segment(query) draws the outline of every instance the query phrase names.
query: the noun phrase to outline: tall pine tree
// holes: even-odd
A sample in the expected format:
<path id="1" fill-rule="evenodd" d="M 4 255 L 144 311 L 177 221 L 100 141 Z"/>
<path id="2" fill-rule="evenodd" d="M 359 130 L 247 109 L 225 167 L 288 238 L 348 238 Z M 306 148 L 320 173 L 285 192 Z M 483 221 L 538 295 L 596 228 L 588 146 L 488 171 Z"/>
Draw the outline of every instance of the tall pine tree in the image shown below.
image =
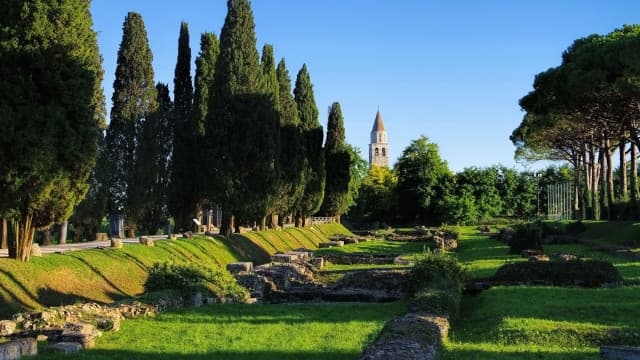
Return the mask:
<path id="1" fill-rule="evenodd" d="M 210 192 L 212 200 L 221 206 L 229 221 L 224 225 L 229 228 L 233 228 L 235 216 L 246 222 L 253 222 L 267 215 L 269 208 L 268 194 L 272 194 L 277 183 L 277 174 L 278 122 L 274 107 L 273 98 L 267 89 L 264 75 L 260 66 L 256 43 L 254 19 L 248 0 L 228 0 L 228 11 L 220 37 L 220 52 L 216 64 L 214 81 L 211 89 L 206 131 L 211 184 Z"/>
<path id="2" fill-rule="evenodd" d="M 0 137 L 0 216 L 11 220 L 12 230 L 9 240 L 10 255 L 23 261 L 28 261 L 35 229 L 66 221 L 74 208 L 84 197 L 89 187 L 87 180 L 95 163 L 100 127 L 104 125 L 104 97 L 101 87 L 103 72 L 96 34 L 93 30 L 89 1 L 83 0 L 53 1 L 34 0 L 30 1 L 5 1 L 2 6 L 3 16 L 0 31 L 0 120 L 2 131 Z"/>
<path id="3" fill-rule="evenodd" d="M 339 218 L 349 208 L 349 193 L 351 157 L 345 143 L 345 135 L 344 122 L 340 105 L 338 102 L 334 102 L 330 108 L 329 112 L 327 128 L 327 135 L 324 148 L 325 154 L 325 164 L 326 182 L 323 202 L 321 212 L 328 216 Z"/>
<path id="4" fill-rule="evenodd" d="M 302 134 L 296 103 L 293 96 L 291 86 L 291 81 L 284 57 L 278 64 L 276 73 L 279 86 L 280 148 L 280 163 L 279 200 L 277 206 L 277 212 L 281 217 L 280 222 L 283 223 L 283 218 L 296 212 L 296 206 L 304 193 L 305 187 L 306 161 L 305 152 L 303 148 L 305 144 Z"/>
<path id="5" fill-rule="evenodd" d="M 304 153 L 307 165 L 306 173 L 305 177 L 306 181 L 304 194 L 297 205 L 296 226 L 303 226 L 306 218 L 316 213 L 320 208 L 324 197 L 325 179 L 325 175 L 324 162 L 325 164 L 324 152 L 322 148 L 323 134 L 323 129 L 318 120 L 318 111 L 309 74 L 305 63 L 298 73 L 294 93 L 295 99 L 297 106 L 301 130 L 304 136 Z"/>
<path id="6" fill-rule="evenodd" d="M 173 133 L 172 111 L 173 105 L 169 96 L 169 90 L 166 84 L 158 83 L 156 86 L 158 107 L 157 111 L 143 122 L 137 141 L 137 148 L 136 152 L 137 160 L 135 182 L 132 186 L 132 193 L 133 203 L 138 204 L 137 215 L 137 223 L 139 228 L 147 234 L 156 234 L 159 228 L 167 223 L 169 215 L 167 203 L 167 193 L 169 192 L 170 170 L 167 160 L 170 156 L 172 151 Z"/>
<path id="7" fill-rule="evenodd" d="M 109 194 L 107 205 L 109 213 L 113 215 L 126 214 L 126 223 L 130 230 L 128 236 L 134 235 L 136 225 L 135 220 L 141 204 L 132 202 L 131 184 L 135 183 L 136 170 L 136 138 L 144 120 L 153 115 L 157 109 L 157 98 L 152 65 L 152 54 L 149 47 L 145 25 L 140 14 L 133 12 L 129 12 L 125 19 L 123 27 L 123 37 L 119 48 L 112 100 L 111 119 L 107 132 L 106 138 L 110 177 L 108 188 Z"/>
<path id="8" fill-rule="evenodd" d="M 191 225 L 191 219 L 196 216 L 200 196 L 193 172 L 197 163 L 195 159 L 197 149 L 194 145 L 195 137 L 195 130 L 192 117 L 193 95 L 193 88 L 191 74 L 191 51 L 189 43 L 189 32 L 187 23 L 182 21 L 178 43 L 178 53 L 174 79 L 174 144 L 172 162 L 172 178 L 170 207 L 177 229 L 188 229 Z"/>

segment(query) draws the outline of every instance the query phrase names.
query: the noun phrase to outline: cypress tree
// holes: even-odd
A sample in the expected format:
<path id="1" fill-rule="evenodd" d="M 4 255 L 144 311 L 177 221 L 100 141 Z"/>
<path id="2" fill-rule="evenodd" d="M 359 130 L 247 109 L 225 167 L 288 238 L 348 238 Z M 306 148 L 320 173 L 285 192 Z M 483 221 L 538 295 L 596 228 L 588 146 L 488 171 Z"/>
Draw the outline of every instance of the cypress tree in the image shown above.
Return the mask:
<path id="1" fill-rule="evenodd" d="M 291 82 L 284 58 L 278 64 L 276 73 L 279 86 L 280 142 L 280 189 L 279 193 L 280 199 L 277 209 L 278 213 L 284 216 L 292 214 L 296 211 L 295 205 L 300 201 L 305 189 L 305 177 L 306 171 L 304 150 L 303 149 L 304 143 L 300 126 L 300 121 L 296 105 L 291 88 Z"/>
<path id="2" fill-rule="evenodd" d="M 144 120 L 153 115 L 157 109 L 157 95 L 153 80 L 152 55 L 148 42 L 145 26 L 141 15 L 134 12 L 129 12 L 125 19 L 123 27 L 123 37 L 119 48 L 112 100 L 111 120 L 107 132 L 106 140 L 109 163 L 110 179 L 108 188 L 109 196 L 107 207 L 110 214 L 117 215 L 125 213 L 127 225 L 129 229 L 128 236 L 134 236 L 135 232 L 137 212 L 143 204 L 133 202 L 134 198 L 131 186 L 136 180 L 135 176 L 139 174 L 136 170 L 136 139 Z"/>
<path id="3" fill-rule="evenodd" d="M 273 46 L 269 44 L 265 44 L 263 47 L 261 62 L 262 71 L 265 79 L 265 90 L 267 95 L 271 98 L 270 100 L 273 104 L 275 114 L 278 118 L 277 122 L 280 122 L 279 117 L 280 113 L 279 88 L 278 78 L 277 77 Z M 277 226 L 278 221 L 276 212 L 278 208 L 279 203 L 282 198 L 281 189 L 282 184 L 281 182 L 282 178 L 279 176 L 276 180 L 276 190 L 272 193 L 267 194 L 266 205 L 267 209 L 267 213 L 271 214 L 270 222 L 272 227 Z M 266 225 L 266 218 L 262 217 L 260 223 L 260 229 L 265 231 Z M 278 134 L 273 134 L 279 136 L 280 126 L 277 129 Z M 278 169 L 279 173 L 283 169 Z M 279 149 L 279 143 L 277 145 Z"/>
<path id="4" fill-rule="evenodd" d="M 327 216 L 338 217 L 346 211 L 349 205 L 350 164 L 351 166 L 350 155 L 345 143 L 345 135 L 344 122 L 339 102 L 334 102 L 329 110 L 327 129 L 327 135 L 324 148 L 325 154 L 325 164 L 326 182 L 323 202 L 321 212 Z"/>
<path id="5" fill-rule="evenodd" d="M 229 221 L 224 226 L 233 227 L 235 216 L 245 221 L 259 220 L 268 213 L 270 206 L 268 195 L 274 192 L 277 179 L 277 146 L 278 122 L 274 107 L 273 96 L 269 95 L 257 52 L 253 15 L 248 0 L 228 0 L 228 11 L 220 38 L 220 52 L 216 64 L 214 81 L 211 89 L 206 131 L 207 135 L 208 158 L 211 162 L 210 171 L 211 181 L 210 193 L 213 201 L 221 206 Z"/>
<path id="6" fill-rule="evenodd" d="M 176 229 L 189 229 L 192 220 L 196 215 L 200 196 L 193 172 L 197 149 L 194 143 L 195 139 L 195 130 L 192 117 L 193 95 L 193 89 L 190 69 L 191 65 L 191 50 L 189 44 L 189 34 L 187 22 L 181 22 L 178 44 L 178 53 L 174 79 L 174 144 L 172 162 L 171 211 L 175 221 Z"/>
<path id="7" fill-rule="evenodd" d="M 195 61 L 196 65 L 195 78 L 195 86 L 193 104 L 193 121 L 196 134 L 201 137 L 205 135 L 205 128 L 206 116 L 208 112 L 209 89 L 212 85 L 215 74 L 215 65 L 220 49 L 220 45 L 217 36 L 213 33 L 206 32 L 201 35 L 200 46 L 200 52 Z"/>
<path id="8" fill-rule="evenodd" d="M 311 80 L 305 63 L 297 75 L 296 82 L 294 91 L 294 95 L 297 106 L 301 129 L 305 143 L 304 150 L 307 166 L 305 177 L 306 181 L 304 194 L 297 207 L 296 226 L 302 226 L 305 219 L 318 211 L 322 203 L 325 185 L 324 152 L 322 148 L 323 134 L 323 129 L 318 120 L 318 111 L 313 92 Z"/>
<path id="9" fill-rule="evenodd" d="M 12 229 L 9 238 L 10 255 L 23 261 L 28 261 L 35 230 L 66 221 L 74 208 L 84 197 L 88 189 L 88 178 L 95 163 L 100 127 L 104 125 L 104 97 L 101 87 L 103 71 L 95 33 L 92 29 L 92 21 L 88 0 L 51 1 L 34 0 L 30 1 L 11 1 L 3 3 L 3 18 L 0 30 L 0 119 L 2 131 L 0 137 L 0 215 L 10 220 Z"/>
<path id="10" fill-rule="evenodd" d="M 166 224 L 169 216 L 167 204 L 167 193 L 169 192 L 170 170 L 167 160 L 170 156 L 172 151 L 173 131 L 172 113 L 173 105 L 169 96 L 169 90 L 166 84 L 159 83 L 156 85 L 158 110 L 143 122 L 137 142 L 137 161 L 135 181 L 132 187 L 133 203 L 140 205 L 137 211 L 137 223 L 140 229 L 149 234 L 156 234 L 159 228 Z"/>

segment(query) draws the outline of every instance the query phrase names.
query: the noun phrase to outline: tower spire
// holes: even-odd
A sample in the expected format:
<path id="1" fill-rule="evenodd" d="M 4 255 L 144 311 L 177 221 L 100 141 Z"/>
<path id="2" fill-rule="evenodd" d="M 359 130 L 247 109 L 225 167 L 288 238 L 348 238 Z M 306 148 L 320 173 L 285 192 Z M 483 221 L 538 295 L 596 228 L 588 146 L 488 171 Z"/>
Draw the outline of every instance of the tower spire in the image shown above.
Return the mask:
<path id="1" fill-rule="evenodd" d="M 369 147 L 369 160 L 370 166 L 373 165 L 388 167 L 389 165 L 388 154 L 389 147 L 387 140 L 387 135 L 378 105 L 378 108 L 371 133 L 371 141 Z"/>

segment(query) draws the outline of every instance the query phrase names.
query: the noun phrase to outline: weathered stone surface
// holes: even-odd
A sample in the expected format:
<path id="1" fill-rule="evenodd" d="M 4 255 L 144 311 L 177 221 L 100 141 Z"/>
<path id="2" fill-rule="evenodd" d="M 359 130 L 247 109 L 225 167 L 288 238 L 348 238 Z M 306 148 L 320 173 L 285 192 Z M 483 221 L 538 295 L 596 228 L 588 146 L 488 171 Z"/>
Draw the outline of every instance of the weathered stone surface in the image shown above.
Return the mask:
<path id="1" fill-rule="evenodd" d="M 95 238 L 96 241 L 105 241 L 109 240 L 109 237 L 107 233 L 96 233 Z"/>
<path id="2" fill-rule="evenodd" d="M 458 247 L 458 243 L 456 239 L 449 238 L 445 238 L 440 236 L 433 236 L 433 241 L 436 247 L 440 249 L 449 250 L 455 249 Z"/>
<path id="3" fill-rule="evenodd" d="M 404 294 L 404 286 L 407 280 L 408 275 L 408 271 L 404 270 L 361 270 L 347 273 L 335 286 L 338 289 L 352 288 L 357 289 L 364 289 L 376 291 L 383 291 L 390 295 L 401 296 Z"/>
<path id="4" fill-rule="evenodd" d="M 292 251 L 289 251 L 285 253 L 287 254 L 296 255 L 300 261 L 306 261 L 310 260 L 312 256 L 312 252 L 311 251 L 301 250 L 296 250 Z"/>
<path id="5" fill-rule="evenodd" d="M 624 346 L 600 346 L 600 356 L 602 359 L 613 360 L 640 360 L 640 347 Z"/>
<path id="6" fill-rule="evenodd" d="M 31 249 L 30 254 L 32 257 L 38 257 L 42 256 L 42 252 L 39 245 L 40 244 L 34 243 L 31 245 Z"/>
<path id="7" fill-rule="evenodd" d="M 404 255 L 394 257 L 393 264 L 400 265 L 411 265 L 415 264 L 415 261 L 413 260 L 409 260 L 404 257 Z"/>
<path id="8" fill-rule="evenodd" d="M 378 265 L 387 264 L 393 264 L 395 258 L 402 254 L 374 254 L 363 252 L 356 252 L 358 253 L 336 254 L 331 254 L 323 255 L 325 260 L 333 264 L 347 265 L 360 264 L 374 264 Z"/>
<path id="9" fill-rule="evenodd" d="M 550 260 L 549 256 L 545 255 L 532 255 L 534 256 L 529 256 L 528 261 L 531 262 L 543 262 L 550 261 Z"/>
<path id="10" fill-rule="evenodd" d="M 67 354 L 75 353 L 80 352 L 83 348 L 82 344 L 75 342 L 59 342 L 49 347 L 48 348 L 48 349 L 55 352 L 59 352 Z"/>
<path id="11" fill-rule="evenodd" d="M 343 247 L 344 245 L 344 241 L 340 240 L 336 240 L 338 241 L 332 241 L 321 243 L 319 244 L 319 248 L 324 248 L 339 247 Z"/>
<path id="12" fill-rule="evenodd" d="M 208 231 L 205 231 L 204 235 L 207 236 L 214 237 L 216 234 L 212 231 L 206 230 Z"/>
<path id="13" fill-rule="evenodd" d="M 152 238 L 148 237 L 140 237 L 139 239 L 139 243 L 143 245 L 149 246 L 150 247 L 154 246 L 154 241 Z"/>
<path id="14" fill-rule="evenodd" d="M 170 234 L 167 237 L 167 239 L 171 240 L 175 240 L 179 237 L 178 236 L 177 234 L 172 234 L 174 233 Z"/>
<path id="15" fill-rule="evenodd" d="M 251 262 L 236 262 L 234 263 L 229 263 L 226 267 L 227 271 L 228 271 L 232 274 L 245 273 L 252 272 L 253 270 L 253 263 Z"/>
<path id="16" fill-rule="evenodd" d="M 324 267 L 325 259 L 322 257 L 315 257 L 311 259 L 311 264 L 315 267 L 319 269 L 321 269 Z"/>
<path id="17" fill-rule="evenodd" d="M 312 283 L 314 282 L 313 275 L 313 271 L 308 266 L 308 265 L 296 263 L 286 263 L 288 264 L 269 265 L 265 265 L 255 268 L 255 273 L 262 276 L 275 285 L 276 289 L 287 289 L 293 285 L 302 285 Z"/>
<path id="18" fill-rule="evenodd" d="M 119 331 L 120 327 L 120 317 L 118 316 L 108 316 L 106 317 L 97 317 L 96 320 L 96 325 L 99 330 L 106 331 L 116 332 Z"/>
<path id="19" fill-rule="evenodd" d="M 111 247 L 114 248 L 122 248 L 123 244 L 123 243 L 121 239 L 113 238 L 111 240 Z"/>
<path id="20" fill-rule="evenodd" d="M 275 254 L 271 256 L 271 261 L 275 263 L 290 263 L 294 262 L 299 261 L 301 260 L 299 255 L 297 254 L 286 253 L 284 254 Z"/>
<path id="21" fill-rule="evenodd" d="M 579 258 L 575 255 L 569 254 L 558 254 L 554 257 L 556 261 L 562 262 L 577 261 L 578 259 Z"/>
<path id="22" fill-rule="evenodd" d="M 404 316 L 396 318 L 386 325 L 377 341 L 365 348 L 360 360 L 407 359 L 418 359 L 423 360 L 436 358 L 436 350 L 447 335 L 449 324 L 447 318 L 418 313 L 409 313 Z"/>
<path id="23" fill-rule="evenodd" d="M 23 356 L 30 356 L 37 355 L 37 343 L 36 339 L 32 338 L 24 338 L 21 339 L 0 343 L 0 360 L 12 360 L 21 358 Z"/>
<path id="24" fill-rule="evenodd" d="M 184 238 L 188 239 L 192 239 L 193 235 L 194 234 L 190 231 L 187 231 L 182 234 Z"/>
<path id="25" fill-rule="evenodd" d="M 65 323 L 61 338 L 62 342 L 76 342 L 82 344 L 83 348 L 90 348 L 94 346 L 96 338 L 102 335 L 102 333 L 96 329 L 93 325 L 85 323 Z"/>
<path id="26" fill-rule="evenodd" d="M 8 336 L 14 333 L 14 332 L 16 328 L 16 324 L 14 321 L 8 320 L 4 320 L 0 321 L 0 336 Z"/>

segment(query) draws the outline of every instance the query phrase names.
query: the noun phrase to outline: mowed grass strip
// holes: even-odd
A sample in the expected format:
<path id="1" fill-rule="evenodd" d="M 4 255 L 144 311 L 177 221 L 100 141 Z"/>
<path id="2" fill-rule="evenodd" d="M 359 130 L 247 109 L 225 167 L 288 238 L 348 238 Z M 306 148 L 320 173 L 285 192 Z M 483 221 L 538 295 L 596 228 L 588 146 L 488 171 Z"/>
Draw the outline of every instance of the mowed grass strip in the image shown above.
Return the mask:
<path id="1" fill-rule="evenodd" d="M 213 305 L 162 314 L 154 318 L 128 320 L 122 323 L 121 330 L 116 333 L 106 333 L 98 339 L 95 348 L 75 355 L 41 354 L 37 359 L 221 359 L 229 360 L 268 359 L 312 360 L 339 359 L 357 359 L 365 345 L 373 341 L 384 325 L 389 319 L 406 311 L 406 304 L 400 302 L 387 304 L 275 305 Z"/>

